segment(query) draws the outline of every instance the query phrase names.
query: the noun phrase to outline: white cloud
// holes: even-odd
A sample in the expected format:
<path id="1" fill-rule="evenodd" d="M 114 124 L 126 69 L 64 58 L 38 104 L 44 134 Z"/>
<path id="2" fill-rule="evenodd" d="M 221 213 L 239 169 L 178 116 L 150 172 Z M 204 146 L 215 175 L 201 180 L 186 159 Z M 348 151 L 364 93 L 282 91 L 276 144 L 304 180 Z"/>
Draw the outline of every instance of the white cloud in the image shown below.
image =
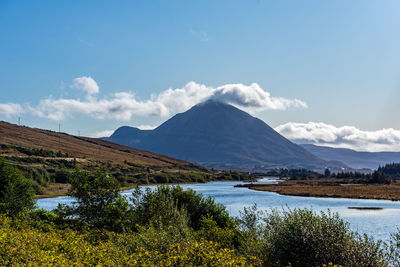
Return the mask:
<path id="1" fill-rule="evenodd" d="M 116 130 L 102 130 L 104 131 L 99 131 L 92 134 L 91 133 L 91 137 L 96 138 L 106 137 L 110 137 L 114 132 Z"/>
<path id="2" fill-rule="evenodd" d="M 85 114 L 100 119 L 115 119 L 125 121 L 130 120 L 132 116 L 137 115 L 147 116 L 149 115 L 165 117 L 184 111 L 196 104 L 211 98 L 217 100 L 235 105 L 242 108 L 256 109 L 260 110 L 267 109 L 278 109 L 283 110 L 289 107 L 307 107 L 306 103 L 300 100 L 294 99 L 294 100 L 278 97 L 271 97 L 269 92 L 262 89 L 258 84 L 254 83 L 249 86 L 241 84 L 229 84 L 214 88 L 193 82 L 190 82 L 183 87 L 174 89 L 170 88 L 158 94 L 151 95 L 150 99 L 142 101 L 136 99 L 135 94 L 128 92 L 119 92 L 114 94 L 110 97 L 101 99 L 96 98 L 92 95 L 98 93 L 99 89 L 96 82 L 90 77 L 75 78 L 72 87 L 82 89 L 88 93 L 88 98 L 84 101 L 77 99 L 73 99 L 59 98 L 61 99 L 48 98 L 41 100 L 38 106 L 31 109 L 33 113 L 39 116 L 53 120 L 62 120 L 75 114 Z"/>
<path id="3" fill-rule="evenodd" d="M 140 125 L 135 128 L 137 128 L 141 130 L 152 130 L 158 127 L 159 126 L 145 125 Z"/>
<path id="4" fill-rule="evenodd" d="M 84 91 L 87 92 L 87 96 L 90 97 L 95 94 L 98 94 L 99 92 L 99 87 L 97 83 L 93 78 L 84 76 L 83 77 L 79 77 L 74 79 L 72 84 L 71 87 L 72 88 L 79 89 Z"/>
<path id="5" fill-rule="evenodd" d="M 303 101 L 296 99 L 287 99 L 279 97 L 271 97 L 269 92 L 265 91 L 256 83 L 253 83 L 249 86 L 241 84 L 229 84 L 216 88 L 213 93 L 212 98 L 219 101 L 234 104 L 243 107 L 266 109 L 283 110 L 289 107 L 296 107 L 307 108 L 307 104 Z"/>
<path id="6" fill-rule="evenodd" d="M 336 127 L 328 124 L 311 122 L 307 123 L 294 123 L 290 122 L 277 127 L 274 129 L 287 138 L 298 143 L 312 143 L 318 145 L 322 145 L 334 147 L 340 147 L 354 149 L 360 151 L 368 151 L 372 152 L 385 151 L 400 151 L 400 130 L 396 130 L 391 128 L 374 131 L 364 131 L 352 126 Z"/>
<path id="7" fill-rule="evenodd" d="M 23 113 L 23 109 L 20 104 L 16 104 L 12 103 L 2 104 L 0 102 L 0 115 L 4 115 L 4 116 L 8 117 L 12 116 L 17 115 L 20 113 Z"/>
<path id="8" fill-rule="evenodd" d="M 134 94 L 125 92 L 121 92 L 113 95 L 111 98 L 107 99 L 84 101 L 73 99 L 56 99 L 48 98 L 40 101 L 39 105 L 35 108 L 32 109 L 34 113 L 40 117 L 42 117 L 53 120 L 63 120 L 68 117 L 71 117 L 75 114 L 83 114 L 91 116 L 98 119 L 115 119 L 123 121 L 127 121 L 131 119 L 132 115 L 151 115 L 164 116 L 169 113 L 164 109 L 166 108 L 158 103 L 150 101 L 141 102 L 136 100 Z"/>

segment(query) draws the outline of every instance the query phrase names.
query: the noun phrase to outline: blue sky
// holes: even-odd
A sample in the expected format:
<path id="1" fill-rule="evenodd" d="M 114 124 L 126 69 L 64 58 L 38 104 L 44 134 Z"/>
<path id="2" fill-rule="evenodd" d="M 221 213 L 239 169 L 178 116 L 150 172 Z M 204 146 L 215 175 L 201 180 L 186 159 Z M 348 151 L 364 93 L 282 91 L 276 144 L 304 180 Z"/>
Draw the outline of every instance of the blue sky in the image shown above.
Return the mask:
<path id="1" fill-rule="evenodd" d="M 138 126 L 145 125 L 155 126 L 199 101 L 216 94 L 260 118 L 292 139 L 304 139 L 317 143 L 371 150 L 400 150 L 400 106 L 398 102 L 400 98 L 400 1 L 347 1 L 141 1 L 15 1 L 1 0 L 0 5 L 0 120 L 16 122 L 20 116 L 24 125 L 55 130 L 60 122 L 63 131 L 73 134 L 92 135 L 124 125 Z M 238 102 L 238 97 L 249 99 L 255 92 L 260 93 L 254 101 Z M 90 88 L 75 79 L 83 77 L 96 86 Z M 115 105 L 122 109 L 128 108 L 129 112 L 115 113 Z M 175 91 L 165 100 L 169 88 Z M 87 93 L 94 88 L 98 88 L 97 92 Z"/>

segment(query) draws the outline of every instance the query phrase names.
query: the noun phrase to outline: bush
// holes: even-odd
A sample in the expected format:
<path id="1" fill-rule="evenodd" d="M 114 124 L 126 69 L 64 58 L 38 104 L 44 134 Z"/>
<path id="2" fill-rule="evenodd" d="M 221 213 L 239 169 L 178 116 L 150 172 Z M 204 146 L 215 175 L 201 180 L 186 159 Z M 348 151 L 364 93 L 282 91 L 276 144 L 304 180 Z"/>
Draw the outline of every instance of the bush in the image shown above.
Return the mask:
<path id="1" fill-rule="evenodd" d="M 169 183 L 169 179 L 168 174 L 163 173 L 159 172 L 161 173 L 158 173 L 153 177 L 156 182 L 159 183 Z"/>
<path id="2" fill-rule="evenodd" d="M 119 191 L 120 189 L 118 181 L 105 173 L 97 169 L 94 173 L 82 170 L 77 168 L 70 176 L 71 189 L 70 190 L 69 195 L 76 198 L 76 200 L 71 207 L 59 205 L 57 212 L 60 216 L 67 218 L 77 218 L 88 226 L 101 229 L 102 228 L 115 231 L 124 231 L 129 217 L 127 200 L 120 195 Z"/>
<path id="3" fill-rule="evenodd" d="M 69 181 L 69 177 L 71 174 L 71 172 L 67 169 L 64 168 L 60 169 L 56 169 L 55 174 L 54 172 L 52 179 L 53 177 L 54 182 L 59 183 L 68 183 Z"/>
<path id="4" fill-rule="evenodd" d="M 233 227 L 234 222 L 226 210 L 225 206 L 215 203 L 211 197 L 205 198 L 201 195 L 190 189 L 184 190 L 179 186 L 158 186 L 155 190 L 151 191 L 148 187 L 144 193 L 138 189 L 134 191 L 132 199 L 133 206 L 133 210 L 137 216 L 138 224 L 145 225 L 161 212 L 164 203 L 168 200 L 176 204 L 177 208 L 180 209 L 184 208 L 187 212 L 189 220 L 189 225 L 196 230 L 200 229 L 202 217 L 203 218 L 211 217 L 217 224 L 217 226 L 222 228 L 229 227 Z"/>
<path id="5" fill-rule="evenodd" d="M 12 166 L 6 163 L 4 159 L 0 158 L 0 213 L 7 213 L 12 216 L 14 216 L 20 213 L 31 209 L 35 207 L 35 202 L 33 198 L 35 192 L 34 192 L 31 181 L 25 178 L 19 170 Z"/>
<path id="6" fill-rule="evenodd" d="M 90 231 L 79 232 L 68 230 L 60 230 L 53 228 L 47 231 L 31 227 L 26 221 L 16 220 L 0 215 L 0 266 L 48 266 L 52 265 L 59 266 L 251 266 L 244 258 L 236 255 L 234 251 L 221 248 L 215 243 L 204 240 L 183 239 L 166 244 L 161 250 L 158 246 L 159 242 L 153 241 L 171 237 L 166 231 L 144 230 L 138 233 L 122 234 L 107 233 L 109 238 L 95 242 L 89 241 Z M 43 214 L 47 218 L 53 215 Z"/>
<path id="7" fill-rule="evenodd" d="M 389 260 L 390 266 L 399 267 L 400 267 L 400 229 L 398 228 L 396 233 L 392 233 L 391 236 L 391 238 L 388 244 L 386 244 L 386 249 L 387 253 L 386 256 Z"/>
<path id="8" fill-rule="evenodd" d="M 286 266 L 288 264 L 295 266 L 320 266 L 327 263 L 332 262 L 345 266 L 384 266 L 386 265 L 380 243 L 376 243 L 367 237 L 361 237 L 353 233 L 349 229 L 349 225 L 339 218 L 338 214 L 326 213 L 321 211 L 320 216 L 311 210 L 305 209 L 296 209 L 292 210 L 288 209 L 281 212 L 274 210 L 264 219 L 264 225 L 261 232 L 263 257 L 264 262 L 268 265 Z"/>

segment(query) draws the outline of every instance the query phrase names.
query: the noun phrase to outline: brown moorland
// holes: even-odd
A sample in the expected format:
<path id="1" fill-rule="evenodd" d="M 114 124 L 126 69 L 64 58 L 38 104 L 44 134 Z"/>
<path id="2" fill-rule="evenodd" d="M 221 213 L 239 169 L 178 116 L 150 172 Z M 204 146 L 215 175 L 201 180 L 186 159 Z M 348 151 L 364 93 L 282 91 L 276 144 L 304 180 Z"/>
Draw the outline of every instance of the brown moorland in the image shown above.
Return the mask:
<path id="1" fill-rule="evenodd" d="M 16 125 L 0 121 L 0 141 L 1 151 L 3 156 L 18 156 L 23 157 L 24 155 L 15 150 L 9 148 L 18 147 L 33 149 L 42 149 L 56 151 L 69 154 L 66 160 L 71 160 L 75 159 L 81 162 L 93 160 L 103 162 L 108 162 L 112 164 L 116 164 L 123 165 L 127 163 L 143 166 L 156 166 L 180 169 L 181 168 L 194 168 L 204 171 L 208 170 L 204 168 L 191 163 L 176 159 L 170 157 L 132 148 L 95 138 L 83 137 L 71 135 L 68 134 Z"/>
<path id="2" fill-rule="evenodd" d="M 38 198 L 65 195 L 71 187 L 63 177 L 63 171 L 78 167 L 88 170 L 100 169 L 114 175 L 120 181 L 122 188 L 131 188 L 139 184 L 185 182 L 203 182 L 220 174 L 198 165 L 167 156 L 132 148 L 95 138 L 77 136 L 12 124 L 0 120 L 0 155 L 21 170 L 25 176 L 33 180 L 34 188 Z M 56 173 L 59 172 L 61 176 Z"/>
<path id="3" fill-rule="evenodd" d="M 393 200 L 400 201 L 400 181 L 393 181 L 389 184 L 354 184 L 352 180 L 336 179 L 311 179 L 309 180 L 286 180 L 278 184 L 247 184 L 243 186 L 253 190 L 275 192 L 279 194 L 286 195 L 317 197 L 351 198 L 364 199 L 378 199 Z"/>

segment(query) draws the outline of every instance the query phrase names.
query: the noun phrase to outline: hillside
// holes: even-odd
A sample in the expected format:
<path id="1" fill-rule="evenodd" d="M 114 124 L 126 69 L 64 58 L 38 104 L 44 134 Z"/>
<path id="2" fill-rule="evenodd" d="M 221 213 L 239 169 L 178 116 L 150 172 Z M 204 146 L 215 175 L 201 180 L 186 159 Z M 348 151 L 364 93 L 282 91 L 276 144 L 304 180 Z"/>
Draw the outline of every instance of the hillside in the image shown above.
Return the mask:
<path id="1" fill-rule="evenodd" d="M 210 171 L 204 167 L 170 157 L 124 146 L 100 139 L 74 136 L 67 134 L 15 125 L 5 122 L 0 122 L 0 155 L 17 168 L 32 181 L 37 194 L 52 196 L 65 194 L 68 190 L 68 175 L 76 167 L 88 170 L 100 169 L 109 173 L 116 177 L 122 186 L 130 187 L 141 184 L 204 182 L 211 180 L 245 179 L 242 174 Z"/>
<path id="2" fill-rule="evenodd" d="M 215 168 L 258 170 L 278 167 L 297 168 L 301 167 L 308 168 L 323 168 L 327 166 L 336 167 L 345 167 L 344 164 L 327 162 L 315 156 L 301 147 L 289 141 L 274 130 L 264 122 L 233 106 L 210 100 L 195 106 L 183 113 L 177 114 L 154 130 L 140 130 L 136 128 L 124 126 L 116 130 L 113 135 L 105 139 L 116 143 L 147 150 L 157 153 L 165 154 L 177 158 L 193 162 L 207 167 Z"/>
<path id="3" fill-rule="evenodd" d="M 1 121 L 0 124 L 0 143 L 3 156 L 18 156 L 22 157 L 27 155 L 23 149 L 29 150 L 40 149 L 56 152 L 60 151 L 64 156 L 57 158 L 63 158 L 67 160 L 73 158 L 79 158 L 81 163 L 85 161 L 90 162 L 100 161 L 101 162 L 122 165 L 127 162 L 131 164 L 147 167 L 152 166 L 175 168 L 199 167 L 187 162 L 166 156 L 128 147 L 103 140 L 95 138 L 73 136 L 68 134 L 20 126 Z M 35 156 L 33 151 L 30 156 Z"/>
<path id="4" fill-rule="evenodd" d="M 302 144 L 301 146 L 310 152 L 322 159 L 327 160 L 339 160 L 343 162 L 349 166 L 356 169 L 361 169 L 365 168 L 370 169 L 376 169 L 380 166 L 384 166 L 386 164 L 396 162 L 400 162 L 400 152 L 361 152 L 349 149 L 328 147 L 322 146 L 318 146 L 310 144 Z"/>

